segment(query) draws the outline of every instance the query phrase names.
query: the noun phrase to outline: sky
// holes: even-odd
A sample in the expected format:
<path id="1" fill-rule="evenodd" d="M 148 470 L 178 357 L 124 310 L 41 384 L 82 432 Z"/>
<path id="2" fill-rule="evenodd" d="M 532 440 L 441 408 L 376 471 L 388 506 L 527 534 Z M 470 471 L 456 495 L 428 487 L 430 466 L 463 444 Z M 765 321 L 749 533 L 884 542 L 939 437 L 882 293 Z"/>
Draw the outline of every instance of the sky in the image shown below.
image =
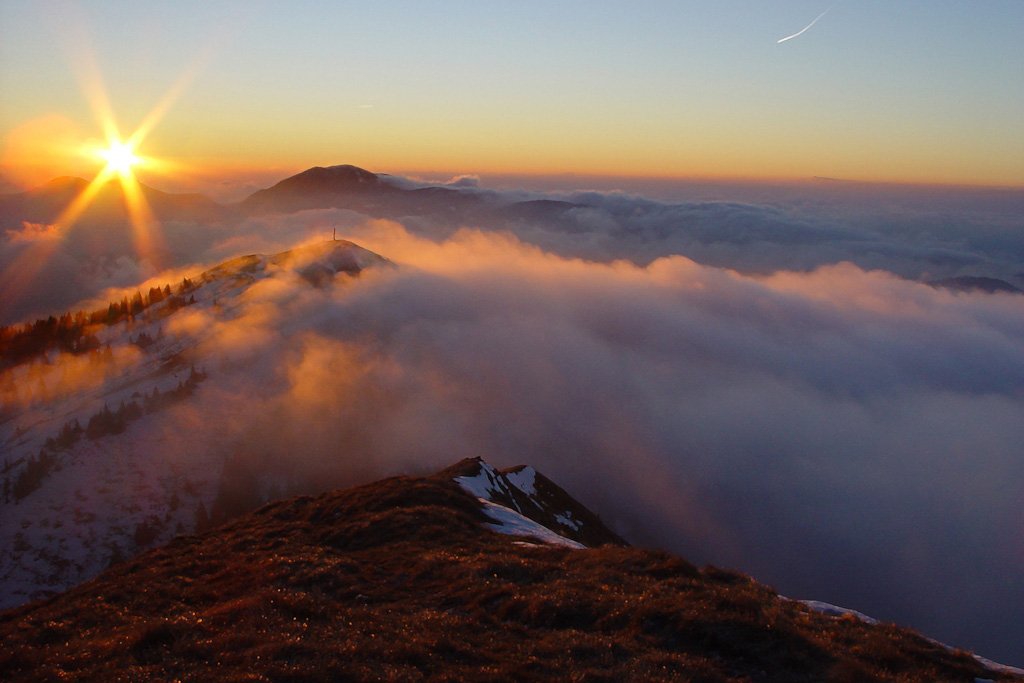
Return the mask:
<path id="1" fill-rule="evenodd" d="M 169 92 L 176 94 L 139 148 L 141 154 L 176 162 L 173 173 L 160 180 L 140 175 L 158 188 L 212 182 L 217 177 L 278 178 L 310 166 L 349 163 L 385 172 L 799 179 L 821 177 L 888 182 L 1020 186 L 1024 183 L 1024 3 L 1019 0 L 788 1 L 506 2 L 198 2 L 153 3 L 5 0 L 0 7 L 0 128 L 4 146 L 2 174 L 9 184 L 24 186 L 58 175 L 95 173 L 97 162 L 39 148 L 62 140 L 65 149 L 103 135 L 89 104 L 101 81 L 122 135 L 128 135 Z M 822 14 L 826 15 L 799 37 L 780 43 Z"/>

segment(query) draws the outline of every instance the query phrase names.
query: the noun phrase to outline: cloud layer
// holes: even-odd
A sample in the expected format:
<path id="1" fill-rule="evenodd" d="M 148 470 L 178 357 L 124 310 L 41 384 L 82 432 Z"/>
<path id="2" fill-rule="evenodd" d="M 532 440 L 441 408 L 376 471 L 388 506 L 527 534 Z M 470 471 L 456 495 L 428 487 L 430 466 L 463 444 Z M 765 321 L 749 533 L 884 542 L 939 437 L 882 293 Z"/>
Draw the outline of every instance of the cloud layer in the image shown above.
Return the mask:
<path id="1" fill-rule="evenodd" d="M 217 432 L 285 477 L 314 480 L 321 486 L 359 482 L 383 474 L 432 470 L 462 457 L 482 456 L 500 466 L 530 462 L 573 491 L 631 539 L 750 572 L 787 594 L 850 605 L 875 616 L 912 624 L 939 638 L 1018 662 L 1024 635 L 1015 607 L 1024 601 L 1024 546 L 1021 542 L 1024 419 L 1024 296 L 955 294 L 845 263 L 804 272 L 745 275 L 670 255 L 641 266 L 625 261 L 597 263 L 558 256 L 505 235 L 462 229 L 441 243 L 419 237 L 395 222 L 375 221 L 351 226 L 350 237 L 401 264 L 327 289 L 314 289 L 286 273 L 251 288 L 231 309 L 188 328 L 203 331 L 201 355 L 220 379 L 205 383 L 197 395 Z"/>
<path id="2" fill-rule="evenodd" d="M 849 262 L 867 270 L 884 270 L 905 278 L 928 281 L 965 276 L 992 277 L 1024 289 L 1024 195 L 1022 191 L 875 187 L 841 183 L 784 187 L 707 185 L 679 188 L 684 201 L 664 202 L 616 192 L 536 192 L 486 189 L 476 177 L 460 176 L 443 185 L 444 189 L 480 199 L 454 210 L 435 194 L 424 195 L 422 211 L 412 210 L 400 220 L 412 233 L 439 242 L 463 226 L 508 233 L 560 256 L 607 262 L 626 259 L 642 266 L 664 256 L 682 255 L 701 263 L 760 275 L 785 270 L 809 271 L 821 266 Z M 0 215 L 0 274 L 28 262 L 37 269 L 23 293 L 0 303 L 0 325 L 68 308 L 85 294 L 93 295 L 108 287 L 129 287 L 165 268 L 215 263 L 239 253 L 287 248 L 296 240 L 345 230 L 365 219 L 354 212 L 327 208 L 285 216 L 249 218 L 227 214 L 215 222 L 165 221 L 161 227 L 164 250 L 159 264 L 136 257 L 130 228 L 104 216 L 73 227 L 62 240 L 40 239 L 49 235 L 43 223 L 26 224 L 21 215 Z M 384 181 L 408 191 L 428 186 L 422 181 L 383 175 Z M 45 247 L 45 256 L 32 255 Z"/>

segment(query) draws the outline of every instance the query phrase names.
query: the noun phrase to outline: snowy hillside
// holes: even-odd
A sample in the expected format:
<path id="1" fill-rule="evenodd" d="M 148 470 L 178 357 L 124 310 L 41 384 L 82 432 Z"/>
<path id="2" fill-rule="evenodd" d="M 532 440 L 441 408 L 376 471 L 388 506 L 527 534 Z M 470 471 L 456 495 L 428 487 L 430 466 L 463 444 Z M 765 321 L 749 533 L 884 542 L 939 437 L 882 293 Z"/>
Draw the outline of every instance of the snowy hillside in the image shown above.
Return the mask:
<path id="1" fill-rule="evenodd" d="M 197 275 L 155 290 L 137 303 L 126 298 L 126 311 L 111 303 L 111 324 L 92 324 L 83 339 L 93 339 L 93 348 L 73 354 L 51 349 L 20 362 L 0 364 L 0 570 L 0 609 L 63 590 L 99 573 L 111 563 L 205 523 L 226 456 L 225 445 L 187 426 L 203 420 L 191 405 L 191 397 L 208 382 L 216 384 L 231 367 L 212 366 L 202 349 L 214 329 L 195 320 L 226 320 L 235 315 L 239 300 L 256 282 L 298 279 L 311 287 L 344 286 L 343 279 L 387 260 L 346 241 L 328 241 L 269 256 L 241 256 Z"/>

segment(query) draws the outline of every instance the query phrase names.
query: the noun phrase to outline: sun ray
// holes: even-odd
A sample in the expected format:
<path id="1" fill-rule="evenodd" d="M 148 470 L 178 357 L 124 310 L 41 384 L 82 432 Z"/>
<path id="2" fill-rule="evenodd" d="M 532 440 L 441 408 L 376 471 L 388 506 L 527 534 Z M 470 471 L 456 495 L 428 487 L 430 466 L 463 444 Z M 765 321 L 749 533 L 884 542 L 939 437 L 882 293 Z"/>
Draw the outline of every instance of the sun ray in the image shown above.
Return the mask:
<path id="1" fill-rule="evenodd" d="M 133 175 L 121 178 L 121 183 L 124 193 L 130 221 L 132 227 L 134 244 L 136 252 L 142 260 L 147 261 L 156 269 L 162 268 L 161 257 L 163 244 L 158 222 L 145 198 L 142 186 Z"/>
<path id="2" fill-rule="evenodd" d="M 101 166 L 89 183 L 61 212 L 49 227 L 46 238 L 27 245 L 20 255 L 0 275 L 0 290 L 6 295 L 0 298 L 0 309 L 11 307 L 25 295 L 50 258 L 107 184 L 116 180 L 121 189 L 132 232 L 133 246 L 140 259 L 157 268 L 162 267 L 161 256 L 165 251 L 159 221 L 146 198 L 145 188 L 136 177 L 136 168 L 164 176 L 189 172 L 183 165 L 144 156 L 139 150 L 142 144 L 210 59 L 220 43 L 212 41 L 202 49 L 146 115 L 129 136 L 122 137 L 97 59 L 84 27 L 87 23 L 83 15 L 65 25 L 64 43 L 78 80 L 79 86 L 106 143 L 103 149 L 82 147 L 79 151 L 101 162 Z"/>
<path id="3" fill-rule="evenodd" d="M 46 240 L 38 240 L 31 244 L 6 267 L 0 277 L 0 288 L 4 293 L 2 309 L 12 306 L 29 294 L 38 276 L 76 224 L 90 207 L 106 184 L 116 180 L 121 187 L 132 233 L 133 247 L 139 259 L 158 269 L 163 267 L 162 256 L 165 252 L 159 221 L 145 198 L 144 187 L 134 175 L 137 167 L 166 172 L 174 167 L 138 154 L 138 146 L 159 122 L 191 77 L 180 79 L 145 118 L 140 126 L 127 138 L 122 138 L 99 74 L 93 67 L 85 67 L 86 78 L 83 89 L 108 145 L 100 150 L 93 149 L 89 154 L 102 165 L 89 182 L 71 202 L 50 224 L 51 232 Z"/>
<path id="4" fill-rule="evenodd" d="M 104 136 L 108 141 L 117 136 L 117 125 L 114 111 L 109 99 L 103 78 L 92 50 L 84 42 L 78 49 L 78 54 L 75 60 L 75 70 L 80 88 L 88 103 L 96 123 L 100 126 Z"/>
<path id="5" fill-rule="evenodd" d="M 24 251 L 0 272 L 0 290 L 4 295 L 0 300 L 0 313 L 5 319 L 16 303 L 20 302 L 30 288 L 39 272 L 51 257 L 59 244 L 60 238 L 56 237 L 52 239 L 36 241 L 26 247 Z"/>
<path id="6" fill-rule="evenodd" d="M 159 122 L 196 76 L 202 63 L 201 60 L 197 60 L 179 77 L 158 102 L 147 114 L 131 136 L 127 139 L 127 144 L 134 146 L 140 145 Z"/>

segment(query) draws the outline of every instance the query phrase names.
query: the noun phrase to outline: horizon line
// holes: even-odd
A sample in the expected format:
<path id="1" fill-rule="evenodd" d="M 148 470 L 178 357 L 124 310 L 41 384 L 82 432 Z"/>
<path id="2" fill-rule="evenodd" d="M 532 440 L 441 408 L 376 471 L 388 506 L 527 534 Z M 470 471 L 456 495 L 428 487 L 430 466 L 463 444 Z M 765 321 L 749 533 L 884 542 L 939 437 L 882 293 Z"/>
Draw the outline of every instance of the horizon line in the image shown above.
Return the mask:
<path id="1" fill-rule="evenodd" d="M 328 168 L 336 166 L 353 166 L 378 175 L 387 175 L 441 184 L 460 176 L 478 177 L 486 189 L 486 178 L 507 179 L 571 179 L 611 181 L 620 180 L 666 184 L 671 183 L 713 185 L 749 185 L 772 186 L 813 185 L 927 188 L 960 189 L 969 190 L 1024 191 L 1024 181 L 1018 184 L 953 181 L 938 181 L 883 179 L 869 179 L 823 175 L 797 176 L 714 175 L 671 174 L 663 175 L 639 173 L 584 172 L 563 170 L 547 171 L 454 170 L 442 168 L 401 168 L 394 170 L 375 170 L 363 164 L 342 162 L 334 164 L 302 166 L 291 172 L 280 167 L 261 171 L 267 175 L 271 170 L 283 173 L 272 184 L 314 168 Z M 30 192 L 62 179 L 73 179 L 88 182 L 88 178 L 69 172 L 32 185 L 0 177 L 8 185 L 17 189 L 0 192 L 0 196 Z M 172 194 L 195 194 L 195 190 L 184 191 L 164 190 L 152 183 L 144 181 L 146 173 L 136 173 L 137 178 L 149 188 Z M 223 176 L 229 178 L 242 172 L 237 168 Z M 260 171 L 259 166 L 254 166 L 252 171 Z M 194 183 L 198 185 L 207 185 L 211 183 Z"/>

